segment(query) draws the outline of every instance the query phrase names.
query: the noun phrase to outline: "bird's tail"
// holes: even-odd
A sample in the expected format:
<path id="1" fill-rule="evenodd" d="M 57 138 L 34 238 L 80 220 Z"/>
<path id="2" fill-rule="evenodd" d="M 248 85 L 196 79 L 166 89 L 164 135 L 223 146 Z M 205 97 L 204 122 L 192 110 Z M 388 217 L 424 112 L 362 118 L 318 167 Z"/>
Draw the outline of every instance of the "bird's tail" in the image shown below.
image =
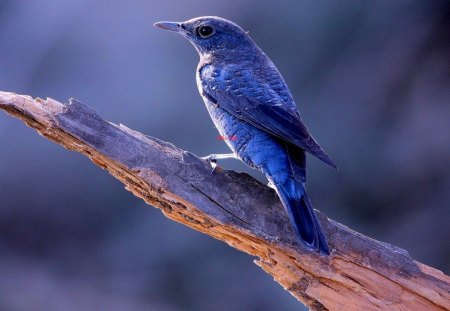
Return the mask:
<path id="1" fill-rule="evenodd" d="M 330 254 L 326 239 L 310 202 L 307 196 L 304 185 L 299 181 L 291 178 L 283 184 L 275 185 L 278 194 L 294 226 L 295 231 L 297 235 L 307 247 L 315 251 L 328 255 Z"/>

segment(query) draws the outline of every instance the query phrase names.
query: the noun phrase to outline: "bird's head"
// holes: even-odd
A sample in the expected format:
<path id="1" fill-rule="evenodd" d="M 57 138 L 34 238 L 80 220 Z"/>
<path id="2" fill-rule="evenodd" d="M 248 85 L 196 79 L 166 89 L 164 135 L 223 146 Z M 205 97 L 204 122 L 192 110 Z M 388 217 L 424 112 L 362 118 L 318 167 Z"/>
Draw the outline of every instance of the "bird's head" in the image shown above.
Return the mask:
<path id="1" fill-rule="evenodd" d="M 154 24 L 157 27 L 178 33 L 189 40 L 194 46 L 201 56 L 209 55 L 220 56 L 224 56 L 236 53 L 241 53 L 245 51 L 254 49 L 256 46 L 246 32 L 239 26 L 232 22 L 222 18 L 210 16 L 196 18 L 183 22 L 158 22 Z"/>

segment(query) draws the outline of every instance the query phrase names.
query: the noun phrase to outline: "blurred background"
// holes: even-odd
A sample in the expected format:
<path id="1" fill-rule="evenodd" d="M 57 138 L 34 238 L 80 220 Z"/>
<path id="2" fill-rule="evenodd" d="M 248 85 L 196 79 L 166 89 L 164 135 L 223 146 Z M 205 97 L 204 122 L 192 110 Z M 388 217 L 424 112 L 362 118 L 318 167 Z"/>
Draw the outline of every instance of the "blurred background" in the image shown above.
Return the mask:
<path id="1" fill-rule="evenodd" d="M 224 142 L 219 139 L 196 88 L 194 72 L 199 58 L 191 45 L 179 36 L 154 28 L 151 24 L 160 20 L 180 21 L 203 15 L 219 15 L 240 24 L 272 59 L 284 76 L 311 132 L 341 168 L 336 172 L 309 156 L 309 190 L 314 206 L 332 218 L 364 234 L 408 250 L 413 258 L 450 273 L 450 255 L 450 2 L 446 0 L 414 1 L 261 1 L 178 1 L 0 0 L 0 89 L 43 98 L 48 96 L 61 101 L 74 97 L 93 107 L 106 119 L 173 143 L 198 155 L 227 152 Z M 44 139 L 15 119 L 0 112 L 0 310 L 301 310 L 300 304 L 252 262 L 253 258 L 215 240 L 165 218 L 159 210 L 149 207 L 124 189 L 120 183 L 79 154 L 67 150 Z M 237 161 L 220 162 L 223 167 L 248 172 L 261 180 L 261 175 L 249 170 Z"/>

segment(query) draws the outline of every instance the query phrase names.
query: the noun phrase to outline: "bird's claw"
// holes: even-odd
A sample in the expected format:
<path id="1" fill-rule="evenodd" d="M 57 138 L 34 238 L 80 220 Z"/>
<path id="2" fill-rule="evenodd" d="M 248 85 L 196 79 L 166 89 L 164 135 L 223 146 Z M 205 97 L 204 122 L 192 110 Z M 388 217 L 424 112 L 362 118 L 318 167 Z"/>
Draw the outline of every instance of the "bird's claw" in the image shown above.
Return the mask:
<path id="1" fill-rule="evenodd" d="M 212 174 L 217 166 L 217 159 L 215 155 L 213 154 L 203 157 L 201 157 L 202 160 L 206 160 L 211 166 L 212 168 L 211 172 Z"/>
<path id="2" fill-rule="evenodd" d="M 212 160 L 211 159 L 210 164 L 212 168 L 211 173 L 213 173 L 217 166 L 217 162 L 216 160 Z"/>
<path id="3" fill-rule="evenodd" d="M 217 155 L 215 154 L 210 154 L 210 155 L 202 157 L 200 158 L 204 160 L 205 160 L 209 162 L 217 162 Z"/>

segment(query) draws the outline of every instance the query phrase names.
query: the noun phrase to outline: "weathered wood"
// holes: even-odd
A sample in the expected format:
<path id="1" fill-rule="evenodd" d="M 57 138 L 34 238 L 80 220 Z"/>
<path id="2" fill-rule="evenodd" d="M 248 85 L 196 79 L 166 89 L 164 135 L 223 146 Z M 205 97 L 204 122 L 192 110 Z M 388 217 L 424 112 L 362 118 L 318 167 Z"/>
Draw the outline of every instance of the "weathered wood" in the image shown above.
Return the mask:
<path id="1" fill-rule="evenodd" d="M 314 310 L 450 310 L 450 278 L 441 272 L 411 259 L 406 251 L 385 243 L 377 241 L 356 232 L 317 212 L 333 253 L 328 257 L 321 256 L 306 250 L 295 242 L 295 238 L 285 213 L 274 191 L 246 174 L 220 169 L 212 173 L 209 164 L 190 153 L 167 143 L 132 130 L 122 125 L 116 125 L 103 120 L 95 111 L 73 99 L 66 105 L 51 99 L 43 100 L 0 91 L 0 108 L 17 117 L 49 139 L 69 149 L 80 152 L 125 184 L 126 188 L 149 204 L 158 208 L 169 218 L 223 241 L 236 248 L 259 258 L 254 261 L 295 297 Z"/>

